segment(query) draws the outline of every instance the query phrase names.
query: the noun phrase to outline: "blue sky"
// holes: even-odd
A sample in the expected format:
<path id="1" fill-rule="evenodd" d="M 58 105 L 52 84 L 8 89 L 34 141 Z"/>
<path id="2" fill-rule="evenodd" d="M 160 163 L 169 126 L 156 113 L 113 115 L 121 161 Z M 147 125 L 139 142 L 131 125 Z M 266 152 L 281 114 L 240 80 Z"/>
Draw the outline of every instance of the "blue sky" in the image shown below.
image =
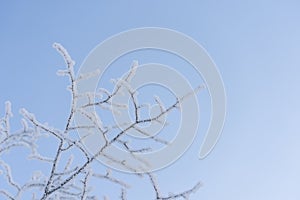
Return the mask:
<path id="1" fill-rule="evenodd" d="M 0 94 L 1 114 L 4 110 L 4 103 L 7 99 L 12 102 L 16 120 L 20 108 L 24 107 L 36 114 L 39 119 L 57 127 L 61 127 L 68 113 L 69 95 L 65 88 L 68 80 L 55 75 L 56 71 L 63 67 L 62 59 L 52 47 L 53 42 L 59 42 L 65 46 L 77 64 L 77 71 L 84 59 L 95 46 L 107 38 L 122 31 L 134 28 L 152 26 L 174 29 L 192 37 L 206 49 L 217 65 L 224 81 L 228 99 L 226 123 L 221 137 L 213 152 L 205 160 L 198 160 L 197 155 L 203 136 L 201 132 L 186 155 L 172 166 L 168 172 L 160 172 L 163 191 L 178 191 L 189 187 L 199 179 L 204 185 L 192 199 L 206 199 L 213 200 L 226 199 L 261 200 L 266 199 L 279 200 L 284 199 L 295 200 L 300 198 L 299 182 L 300 176 L 300 139 L 298 123 L 300 116 L 299 74 L 300 60 L 300 4 L 297 0 L 233 1 L 199 1 L 193 0 L 184 2 L 176 0 L 154 1 L 94 1 L 78 2 L 70 1 L 27 1 L 21 2 L 13 1 L 1 2 L 0 11 L 0 23 L 1 27 L 0 48 L 1 67 L 0 74 Z"/>

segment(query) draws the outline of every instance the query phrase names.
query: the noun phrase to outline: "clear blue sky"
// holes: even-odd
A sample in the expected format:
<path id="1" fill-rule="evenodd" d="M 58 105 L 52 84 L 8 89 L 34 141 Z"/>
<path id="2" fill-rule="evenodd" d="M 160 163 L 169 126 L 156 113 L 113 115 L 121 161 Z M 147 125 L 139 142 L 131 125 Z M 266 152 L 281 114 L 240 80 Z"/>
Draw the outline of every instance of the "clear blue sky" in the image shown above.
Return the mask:
<path id="1" fill-rule="evenodd" d="M 0 112 L 4 112 L 4 101 L 11 100 L 16 118 L 19 108 L 24 107 L 34 113 L 41 120 L 58 127 L 62 126 L 68 110 L 69 95 L 65 88 L 67 80 L 54 74 L 63 66 L 62 59 L 52 47 L 52 42 L 59 42 L 63 44 L 77 63 L 77 70 L 88 53 L 98 44 L 109 36 L 131 28 L 154 26 L 169 28 L 185 33 L 204 46 L 217 65 L 223 78 L 227 93 L 228 103 L 228 112 L 223 134 L 213 152 L 205 160 L 196 160 L 202 137 L 201 132 L 187 154 L 166 173 L 161 172 L 162 190 L 167 191 L 183 190 L 199 180 L 205 184 L 192 199 L 218 200 L 222 199 L 245 200 L 283 200 L 298 200 L 300 196 L 299 184 L 300 176 L 300 133 L 299 129 L 300 111 L 300 77 L 300 2 L 295 0 L 285 0 L 219 1 L 215 0 L 207 1 L 198 0 L 184 1 L 173 0 L 157 1 L 95 1 L 77 2 L 69 0 L 67 1 L 1 1 L 0 6 L 0 56 L 1 60 L 0 75 Z"/>

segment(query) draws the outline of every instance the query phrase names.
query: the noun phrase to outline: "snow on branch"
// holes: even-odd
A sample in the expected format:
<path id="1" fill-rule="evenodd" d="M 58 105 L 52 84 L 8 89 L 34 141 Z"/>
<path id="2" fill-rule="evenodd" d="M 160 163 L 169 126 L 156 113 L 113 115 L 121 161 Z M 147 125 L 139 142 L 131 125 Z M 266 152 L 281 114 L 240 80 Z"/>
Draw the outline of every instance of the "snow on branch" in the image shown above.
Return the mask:
<path id="1" fill-rule="evenodd" d="M 164 145 L 169 145 L 167 141 L 144 130 L 139 126 L 154 121 L 163 124 L 162 118 L 166 116 L 171 111 L 179 108 L 181 102 L 202 87 L 200 87 L 184 96 L 176 99 L 174 103 L 168 106 L 164 104 L 159 97 L 154 97 L 155 101 L 158 105 L 160 110 L 155 116 L 144 118 L 140 115 L 140 110 L 146 104 L 139 104 L 137 91 L 131 87 L 131 81 L 135 75 L 138 68 L 138 62 L 134 61 L 128 72 L 125 76 L 113 81 L 115 87 L 112 92 L 104 88 L 100 88 L 96 94 L 78 94 L 76 86 L 79 81 L 93 77 L 99 73 L 98 71 L 80 75 L 75 77 L 74 67 L 75 63 L 65 48 L 60 43 L 54 43 L 53 46 L 62 56 L 66 65 L 65 69 L 60 70 L 56 73 L 60 76 L 68 76 L 70 83 L 69 90 L 71 94 L 71 98 L 70 111 L 66 119 L 64 127 L 62 130 L 54 128 L 36 119 L 34 115 L 25 109 L 19 110 L 23 118 L 21 120 L 22 128 L 15 132 L 11 132 L 10 121 L 12 116 L 11 105 L 10 101 L 5 102 L 5 111 L 4 115 L 0 120 L 0 179 L 6 180 L 6 188 L 0 188 L 0 199 L 23 199 L 24 193 L 30 193 L 33 200 L 50 200 L 67 199 L 94 200 L 99 199 L 92 186 L 95 181 L 100 181 L 101 186 L 97 186 L 105 196 L 104 199 L 109 199 L 105 189 L 106 184 L 110 184 L 118 190 L 119 198 L 123 200 L 127 199 L 127 194 L 132 186 L 127 179 L 122 179 L 118 172 L 114 173 L 106 166 L 100 166 L 104 173 L 100 173 L 98 167 L 96 172 L 93 168 L 98 158 L 101 156 L 105 158 L 110 162 L 120 165 L 133 172 L 138 170 L 131 166 L 123 158 L 115 157 L 104 151 L 111 146 L 117 144 L 130 154 L 132 158 L 145 165 L 149 165 L 137 154 L 152 151 L 152 147 L 136 147 L 130 142 L 126 136 L 128 132 L 135 131 L 149 138 L 154 142 Z M 38 170 L 34 172 L 31 179 L 23 183 L 17 183 L 13 176 L 13 171 L 18 169 L 12 169 L 7 161 L 1 156 L 17 147 L 29 149 L 29 153 L 28 158 L 47 166 L 47 170 Z M 121 124 L 115 124 L 107 125 L 97 112 L 88 110 L 85 108 L 93 107 L 97 107 L 102 110 L 107 109 L 113 112 L 119 109 L 129 109 L 127 105 L 111 101 L 116 95 L 121 95 L 124 91 L 130 93 L 130 100 L 133 104 L 134 121 Z M 193 188 L 180 193 L 171 194 L 164 196 L 162 191 L 154 174 L 146 173 L 155 194 L 154 199 L 158 200 L 175 199 L 181 198 L 186 199 L 193 193 L 199 189 L 200 183 L 196 184 Z M 88 137 L 91 131 L 96 129 L 106 140 L 105 144 L 99 148 L 97 152 L 93 154 L 87 151 L 83 144 L 83 140 Z M 73 118 L 75 114 L 79 114 L 86 118 L 89 122 L 88 124 L 76 125 Z M 39 148 L 42 140 L 51 138 L 47 152 L 43 151 Z M 89 99 L 87 104 L 77 108 L 77 99 L 83 97 Z M 86 136 L 79 138 L 74 136 L 77 130 L 82 130 L 86 132 Z M 93 95 L 100 97 L 97 102 L 92 101 Z M 143 177 L 143 174 L 137 173 L 138 176 Z"/>

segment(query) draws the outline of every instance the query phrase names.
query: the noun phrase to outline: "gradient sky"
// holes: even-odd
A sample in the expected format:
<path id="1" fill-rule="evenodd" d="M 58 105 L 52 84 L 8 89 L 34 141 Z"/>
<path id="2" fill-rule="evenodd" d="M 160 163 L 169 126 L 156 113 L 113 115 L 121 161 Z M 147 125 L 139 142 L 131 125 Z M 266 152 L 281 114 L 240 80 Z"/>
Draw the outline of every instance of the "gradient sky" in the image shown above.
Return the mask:
<path id="1" fill-rule="evenodd" d="M 300 196 L 299 182 L 300 178 L 300 133 L 299 129 L 300 111 L 299 79 L 300 69 L 300 2 L 295 0 L 285 0 L 219 1 L 215 0 L 207 1 L 199 0 L 181 1 L 177 0 L 153 1 L 81 1 L 55 1 L 1 1 L 0 6 L 0 56 L 1 60 L 0 81 L 0 112 L 4 113 L 4 101 L 11 100 L 16 120 L 18 119 L 18 110 L 23 107 L 36 114 L 39 119 L 57 127 L 61 127 L 68 112 L 69 95 L 65 88 L 68 80 L 54 75 L 63 65 L 62 59 L 52 47 L 53 42 L 59 42 L 65 46 L 77 64 L 77 71 L 84 59 L 95 46 L 108 37 L 123 31 L 134 28 L 152 26 L 174 29 L 192 37 L 206 49 L 217 65 L 223 78 L 228 98 L 227 117 L 222 136 L 212 153 L 205 160 L 198 160 L 197 156 L 204 133 L 199 134 L 189 151 L 166 172 L 159 172 L 163 191 L 180 191 L 193 185 L 199 179 L 204 185 L 192 199 L 218 200 L 222 199 L 243 200 L 283 200 L 298 200 Z M 138 199 L 133 188 L 129 199 Z M 14 122 L 14 127 L 20 127 Z"/>

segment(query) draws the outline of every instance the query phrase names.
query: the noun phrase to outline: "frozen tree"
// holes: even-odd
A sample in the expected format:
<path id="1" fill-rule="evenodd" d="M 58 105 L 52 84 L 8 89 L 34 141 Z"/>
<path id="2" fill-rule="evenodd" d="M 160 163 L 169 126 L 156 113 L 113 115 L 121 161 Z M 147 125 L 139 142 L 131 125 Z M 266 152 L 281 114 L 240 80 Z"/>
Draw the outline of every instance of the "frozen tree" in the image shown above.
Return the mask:
<path id="1" fill-rule="evenodd" d="M 121 159 L 105 154 L 105 149 L 112 145 L 117 143 L 123 150 L 129 152 L 134 159 L 139 159 L 135 154 L 139 152 L 149 151 L 151 147 L 143 148 L 134 148 L 126 138 L 126 133 L 133 129 L 147 135 L 138 125 L 153 121 L 160 122 L 165 115 L 173 110 L 180 109 L 180 104 L 189 94 L 180 98 L 175 99 L 174 103 L 168 106 L 163 105 L 160 99 L 156 96 L 155 100 L 160 107 L 160 112 L 155 116 L 144 118 L 140 114 L 140 109 L 145 105 L 139 105 L 138 98 L 136 91 L 130 87 L 130 82 L 138 66 L 136 61 L 129 71 L 126 76 L 120 78 L 114 82 L 115 86 L 113 91 L 102 88 L 95 94 L 79 94 L 77 90 L 77 85 L 79 81 L 92 77 L 96 72 L 92 72 L 88 74 L 82 74 L 76 77 L 74 71 L 74 62 L 66 50 L 59 44 L 55 43 L 54 47 L 63 57 L 66 64 L 66 69 L 58 71 L 58 75 L 68 76 L 70 83 L 68 88 L 71 94 L 71 99 L 70 112 L 66 120 L 64 129 L 60 130 L 40 121 L 31 113 L 25 109 L 21 109 L 20 112 L 23 118 L 21 121 L 23 127 L 17 131 L 12 131 L 10 125 L 10 120 L 12 116 L 11 105 L 10 101 L 5 103 L 5 111 L 4 115 L 0 120 L 0 179 L 0 193 L 1 199 L 9 199 L 14 200 L 25 199 L 24 195 L 30 194 L 32 200 L 81 199 L 81 200 L 104 199 L 110 199 L 109 194 L 106 194 L 105 188 L 106 184 L 114 185 L 115 189 L 119 194 L 119 199 L 127 199 L 127 194 L 129 187 L 134 187 L 134 185 L 130 185 L 125 179 L 118 176 L 116 172 L 103 164 L 101 171 L 95 170 L 93 165 L 99 156 L 104 156 L 109 160 L 130 169 L 129 165 Z M 39 162 L 47 163 L 49 171 L 42 170 L 34 172 L 31 179 L 23 183 L 18 183 L 13 176 L 13 169 L 8 162 L 4 160 L 2 155 L 18 147 L 24 147 L 30 150 L 29 158 Z M 120 130 L 117 125 L 104 125 L 100 116 L 94 111 L 88 112 L 82 108 L 91 107 L 96 107 L 100 109 L 107 109 L 112 112 L 120 107 L 127 107 L 121 104 L 117 104 L 111 100 L 113 97 L 125 91 L 129 93 L 135 120 L 127 124 Z M 193 187 L 182 192 L 165 194 L 160 187 L 154 173 L 136 173 L 128 174 L 128 176 L 137 176 L 146 179 L 153 190 L 153 197 L 147 197 L 147 198 L 159 200 L 176 199 L 188 199 L 190 195 L 198 190 L 200 183 L 195 184 Z M 79 130 L 85 130 L 87 137 L 92 129 L 96 129 L 105 137 L 105 142 L 94 155 L 87 151 L 83 143 L 84 137 L 78 137 L 75 133 Z M 52 157 L 45 155 L 39 151 L 38 146 L 39 140 L 45 137 L 51 138 L 57 143 L 51 145 L 52 149 Z M 74 121 L 74 114 L 79 113 L 83 116 L 90 122 L 86 125 L 77 125 Z M 167 141 L 154 136 L 150 138 L 155 142 L 167 145 Z M 77 103 L 80 98 L 84 98 L 89 99 L 86 104 L 78 107 Z M 102 197 L 95 193 L 95 188 L 101 188 Z M 97 97 L 97 101 L 90 100 L 93 96 Z M 112 132 L 117 133 L 109 135 Z M 134 168 L 131 172 L 135 172 Z"/>

